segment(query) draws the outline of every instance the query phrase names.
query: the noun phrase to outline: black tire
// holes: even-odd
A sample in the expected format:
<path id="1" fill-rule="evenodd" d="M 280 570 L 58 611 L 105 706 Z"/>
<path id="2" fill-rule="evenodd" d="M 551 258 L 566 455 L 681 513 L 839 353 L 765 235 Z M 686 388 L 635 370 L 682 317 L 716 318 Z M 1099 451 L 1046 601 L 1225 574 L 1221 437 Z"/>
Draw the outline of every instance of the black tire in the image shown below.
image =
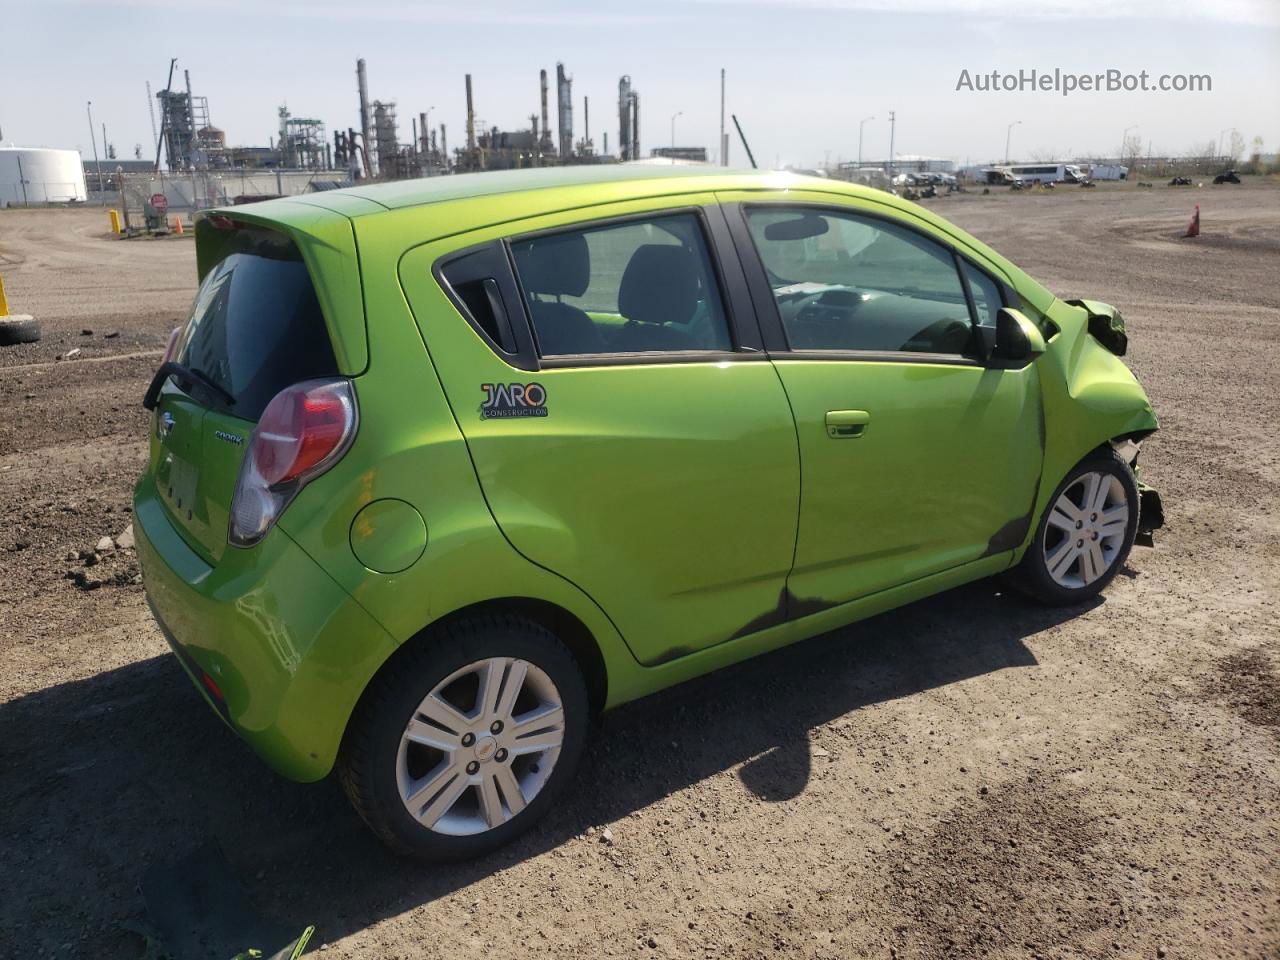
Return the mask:
<path id="1" fill-rule="evenodd" d="M 41 337 L 40 321 L 32 317 L 23 315 L 0 317 L 0 346 L 5 346 L 39 341 Z"/>
<path id="2" fill-rule="evenodd" d="M 1136 479 L 1130 466 L 1109 447 L 1094 452 L 1072 468 L 1053 494 L 1037 526 L 1034 538 L 1018 566 L 1011 572 L 1010 581 L 1021 592 L 1045 604 L 1056 606 L 1076 605 L 1094 598 L 1109 584 L 1126 562 L 1138 530 L 1140 501 Z M 1075 487 L 1079 479 L 1090 473 L 1100 473 L 1116 478 L 1123 488 L 1129 510 L 1123 539 L 1103 574 L 1090 582 L 1075 586 L 1066 586 L 1054 579 L 1049 570 L 1046 558 L 1046 539 L 1062 535 L 1060 531 L 1050 529 L 1050 515 L 1062 494 Z M 1050 541 L 1050 552 L 1058 545 Z"/>
<path id="3" fill-rule="evenodd" d="M 581 756 L 591 715 L 586 687 L 577 663 L 561 642 L 543 626 L 512 614 L 491 614 L 449 622 L 434 629 L 390 662 L 366 692 L 348 730 L 339 764 L 339 777 L 350 801 L 367 825 L 394 851 L 423 860 L 441 862 L 471 859 L 501 847 L 532 827 L 549 810 L 574 774 Z M 397 773 L 400 744 L 407 725 L 426 696 L 441 682 L 469 665 L 495 657 L 518 658 L 538 668 L 554 684 L 564 715 L 564 738 L 550 775 L 523 809 L 498 826 L 470 835 L 449 835 L 431 830 L 414 817 L 401 799 Z"/>

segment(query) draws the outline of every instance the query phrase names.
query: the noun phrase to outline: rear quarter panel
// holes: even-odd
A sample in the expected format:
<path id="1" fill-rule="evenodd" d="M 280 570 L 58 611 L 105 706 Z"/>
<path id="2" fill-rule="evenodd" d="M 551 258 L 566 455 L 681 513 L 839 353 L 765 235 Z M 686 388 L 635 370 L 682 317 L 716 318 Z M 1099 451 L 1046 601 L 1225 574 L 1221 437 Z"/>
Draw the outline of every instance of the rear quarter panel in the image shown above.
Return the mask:
<path id="1" fill-rule="evenodd" d="M 595 637 L 609 669 L 611 702 L 615 672 L 636 666 L 606 615 L 583 593 L 563 579 L 525 560 L 503 538 L 483 497 L 468 452 L 399 282 L 398 265 L 405 250 L 439 233 L 437 213 L 424 207 L 356 220 L 368 327 L 368 369 L 355 380 L 361 423 L 352 447 L 337 465 L 302 491 L 279 523 L 401 644 L 446 615 L 484 601 L 526 597 L 554 603 L 578 618 Z M 425 520 L 427 543 L 421 557 L 406 569 L 388 575 L 370 570 L 357 559 L 351 547 L 352 524 L 362 507 L 381 499 L 397 499 L 412 505 Z M 430 321 L 468 326 L 441 291 Z"/>

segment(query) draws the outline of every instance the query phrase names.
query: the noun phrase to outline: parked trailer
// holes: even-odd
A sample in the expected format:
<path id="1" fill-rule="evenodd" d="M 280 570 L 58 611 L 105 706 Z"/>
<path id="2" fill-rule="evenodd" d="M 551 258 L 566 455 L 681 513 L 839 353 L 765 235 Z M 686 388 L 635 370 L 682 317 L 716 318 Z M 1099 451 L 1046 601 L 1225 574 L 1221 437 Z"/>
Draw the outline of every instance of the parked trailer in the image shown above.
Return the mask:
<path id="1" fill-rule="evenodd" d="M 1120 164 L 1090 164 L 1088 168 L 1090 178 L 1096 180 L 1126 180 L 1129 170 L 1127 166 Z"/>

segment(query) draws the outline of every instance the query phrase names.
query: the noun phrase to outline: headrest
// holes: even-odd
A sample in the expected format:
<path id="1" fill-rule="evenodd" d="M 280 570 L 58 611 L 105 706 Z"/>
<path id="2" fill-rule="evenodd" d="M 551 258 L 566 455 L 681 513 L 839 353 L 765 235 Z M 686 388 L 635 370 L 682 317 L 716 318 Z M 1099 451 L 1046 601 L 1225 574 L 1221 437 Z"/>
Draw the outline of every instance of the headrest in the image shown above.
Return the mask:
<path id="1" fill-rule="evenodd" d="M 537 294 L 580 296 L 587 290 L 590 279 L 590 256 L 585 238 L 580 232 L 542 237 L 514 245 L 513 249 L 521 279 L 527 292 Z"/>
<path id="2" fill-rule="evenodd" d="M 686 323 L 691 319 L 698 305 L 700 290 L 698 266 L 694 253 L 682 246 L 667 244 L 647 244 L 637 248 L 624 271 L 618 297 L 620 313 L 629 320 L 641 323 L 663 324 L 669 322 Z"/>

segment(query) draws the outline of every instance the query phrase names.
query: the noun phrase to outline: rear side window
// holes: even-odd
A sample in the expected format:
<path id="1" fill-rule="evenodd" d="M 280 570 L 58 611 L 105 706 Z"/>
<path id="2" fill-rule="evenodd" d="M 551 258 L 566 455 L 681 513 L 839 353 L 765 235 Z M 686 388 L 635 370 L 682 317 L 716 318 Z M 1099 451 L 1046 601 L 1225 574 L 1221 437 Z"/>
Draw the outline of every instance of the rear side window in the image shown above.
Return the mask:
<path id="1" fill-rule="evenodd" d="M 680 213 L 516 240 L 511 243 L 512 255 L 542 356 L 733 350 L 726 314 L 702 229 L 695 214 Z"/>
<path id="2" fill-rule="evenodd" d="M 295 245 L 283 234 L 255 226 L 226 230 L 201 225 L 197 242 L 217 245 L 220 256 L 207 273 L 199 289 L 175 357 L 178 362 L 208 376 L 234 397 L 234 402 L 220 404 L 229 414 L 255 421 L 275 394 L 296 382 L 337 375 L 337 365 L 321 309 L 307 269 Z"/>

